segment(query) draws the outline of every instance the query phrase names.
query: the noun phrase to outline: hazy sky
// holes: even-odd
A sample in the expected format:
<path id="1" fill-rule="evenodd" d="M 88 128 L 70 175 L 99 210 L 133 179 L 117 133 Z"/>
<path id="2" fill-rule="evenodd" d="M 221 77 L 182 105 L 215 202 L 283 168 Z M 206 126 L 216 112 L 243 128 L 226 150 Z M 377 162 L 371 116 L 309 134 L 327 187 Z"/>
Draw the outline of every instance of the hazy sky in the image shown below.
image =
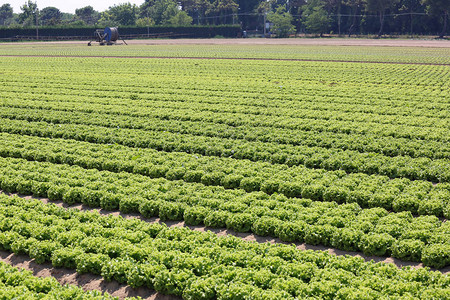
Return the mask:
<path id="1" fill-rule="evenodd" d="M 37 2 L 38 8 L 42 9 L 48 6 L 52 6 L 58 8 L 62 12 L 71 13 L 75 13 L 75 9 L 90 5 L 97 11 L 103 11 L 107 9 L 111 6 L 123 3 L 130 3 L 140 5 L 146 1 L 142 0 L 91 0 L 79 0 L 75 1 L 65 0 L 32 0 L 33 2 Z M 12 6 L 14 13 L 21 13 L 20 7 L 24 4 L 28 2 L 28 0 L 0 0 L 0 6 L 6 3 L 8 3 Z"/>

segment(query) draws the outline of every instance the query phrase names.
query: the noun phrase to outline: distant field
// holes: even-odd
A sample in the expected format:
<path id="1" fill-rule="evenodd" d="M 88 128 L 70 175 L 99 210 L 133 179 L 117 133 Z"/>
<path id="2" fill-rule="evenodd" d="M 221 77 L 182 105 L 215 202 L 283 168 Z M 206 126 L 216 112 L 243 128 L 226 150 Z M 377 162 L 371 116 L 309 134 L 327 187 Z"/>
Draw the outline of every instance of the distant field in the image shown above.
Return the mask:
<path id="1" fill-rule="evenodd" d="M 439 64 L 450 64 L 449 50 L 450 46 L 450 41 L 421 40 L 396 40 L 334 39 L 325 40 L 317 39 L 228 39 L 220 40 L 128 40 L 129 46 L 123 45 L 119 47 L 101 47 L 94 43 L 92 47 L 87 47 L 86 42 L 32 43 L 19 43 L 3 44 L 0 48 L 0 55 L 41 55 L 96 56 L 181 57 L 235 58 L 295 59 L 306 60 L 326 60 L 378 62 L 426 63 Z"/>
<path id="2" fill-rule="evenodd" d="M 44 44 L 0 44 L 0 187 L 3 192 L 42 197 L 57 201 L 169 221 L 182 221 L 185 225 L 252 233 L 290 243 L 324 246 L 367 256 L 392 257 L 419 267 L 428 266 L 445 272 L 450 264 L 450 134 L 450 48 L 443 47 L 369 46 L 266 44 L 164 44 L 155 41 L 155 45 L 134 44 L 106 47 L 66 43 Z M 167 228 L 163 225 L 56 208 L 38 201 L 0 195 L 0 248 L 84 273 L 95 274 L 136 287 L 142 286 L 187 299 L 230 299 L 240 293 L 258 298 L 283 299 L 311 297 L 336 298 L 425 297 L 446 298 L 450 294 L 447 275 L 427 269 L 398 269 L 395 265 L 369 262 L 357 257 L 334 256 L 321 251 L 304 251 L 281 243 L 258 244 L 189 229 Z"/>

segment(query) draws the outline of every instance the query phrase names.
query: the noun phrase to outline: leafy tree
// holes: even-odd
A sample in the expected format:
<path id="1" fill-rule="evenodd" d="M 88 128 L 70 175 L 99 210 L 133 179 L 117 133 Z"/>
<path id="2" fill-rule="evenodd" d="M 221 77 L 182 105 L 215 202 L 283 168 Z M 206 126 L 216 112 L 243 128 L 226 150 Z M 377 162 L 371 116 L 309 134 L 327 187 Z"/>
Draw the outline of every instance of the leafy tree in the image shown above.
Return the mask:
<path id="1" fill-rule="evenodd" d="M 216 16 L 215 20 L 217 20 L 221 23 L 223 24 L 232 23 L 229 21 L 233 20 L 233 15 L 237 13 L 238 9 L 238 4 L 233 0 L 215 0 L 211 6 L 210 7 L 209 13 L 212 15 Z"/>
<path id="2" fill-rule="evenodd" d="M 269 22 L 273 23 L 273 30 L 277 35 L 277 37 L 288 37 L 289 35 L 290 34 L 295 33 L 295 27 L 296 26 L 292 25 L 293 19 L 292 15 L 288 12 L 287 12 L 285 7 L 283 6 L 278 6 L 275 12 L 270 12 L 267 16 L 267 20 L 268 18 Z"/>
<path id="3" fill-rule="evenodd" d="M 343 3 L 346 5 L 350 7 L 351 7 L 352 22 L 349 28 L 348 33 L 349 38 L 353 33 L 357 25 L 356 23 L 357 19 L 357 17 L 360 13 L 363 6 L 364 0 L 347 0 Z"/>
<path id="4" fill-rule="evenodd" d="M 46 7 L 40 11 L 40 19 L 43 25 L 55 25 L 61 23 L 61 13 L 59 9 L 55 7 Z"/>
<path id="5" fill-rule="evenodd" d="M 385 21 L 385 16 L 387 9 L 391 8 L 393 5 L 399 2 L 399 0 L 366 0 L 367 2 L 367 9 L 368 11 L 377 13 L 379 17 L 380 25 L 379 31 L 378 34 L 379 38 L 383 33 L 383 29 Z"/>
<path id="6" fill-rule="evenodd" d="M 85 23 L 89 25 L 93 25 L 99 20 L 100 16 L 100 14 L 96 11 L 94 10 L 92 6 L 86 6 L 75 10 L 75 13 L 77 17 Z"/>
<path id="7" fill-rule="evenodd" d="M 101 16 L 97 23 L 97 25 L 101 27 L 112 26 L 118 26 L 119 24 L 117 20 L 115 20 L 114 16 L 111 14 L 109 10 L 107 10 L 103 12 L 99 15 Z"/>
<path id="8" fill-rule="evenodd" d="M 150 18 L 148 17 L 144 17 L 136 20 L 136 26 L 143 27 L 147 27 L 152 26 L 156 23 Z"/>
<path id="9" fill-rule="evenodd" d="M 306 3 L 306 0 L 292 0 L 290 1 L 289 2 L 289 9 L 288 11 L 293 15 L 301 16 L 301 15 L 303 11 L 303 7 Z M 301 19 L 300 17 L 296 17 L 294 18 L 297 24 L 297 28 L 300 28 L 301 24 Z"/>
<path id="10" fill-rule="evenodd" d="M 209 12 L 210 8 L 211 8 L 212 4 L 209 0 L 186 0 L 184 1 L 180 1 L 180 5 L 181 5 L 183 11 L 185 11 L 194 19 L 196 24 L 200 25 L 201 24 L 205 24 L 207 19 L 206 18 L 206 13 Z"/>
<path id="11" fill-rule="evenodd" d="M 124 3 L 126 4 L 120 4 L 109 8 L 109 12 L 112 17 L 113 20 L 120 25 L 135 25 L 136 22 L 138 9 L 136 5 L 128 3 Z"/>
<path id="12" fill-rule="evenodd" d="M 179 9 L 177 3 L 173 2 L 171 2 L 166 8 L 163 13 L 161 17 L 161 24 L 164 25 L 168 25 L 170 24 L 170 20 L 176 16 L 179 12 Z"/>
<path id="13" fill-rule="evenodd" d="M 438 36 L 443 39 L 446 34 L 448 21 L 450 13 L 450 0 L 423 0 L 423 2 L 427 7 L 427 11 L 431 14 L 437 16 L 442 16 L 443 22 L 442 21 L 443 25 L 440 35 Z"/>
<path id="14" fill-rule="evenodd" d="M 328 29 L 330 24 L 330 19 L 327 12 L 324 8 L 325 3 L 321 0 L 312 0 L 307 3 L 304 7 L 304 11 L 302 16 L 302 20 L 308 32 L 315 33 L 319 33 L 321 37 Z"/>
<path id="15" fill-rule="evenodd" d="M 31 1 L 32 0 L 27 0 L 29 1 L 26 3 L 21 7 L 22 13 L 19 14 L 19 23 L 20 23 L 24 26 L 31 26 L 35 24 L 36 24 L 37 19 L 38 15 L 38 11 L 37 4 Z"/>
<path id="16" fill-rule="evenodd" d="M 193 18 L 190 16 L 184 11 L 179 11 L 176 15 L 170 18 L 168 22 L 170 25 L 177 26 L 188 26 L 192 24 Z"/>
<path id="17" fill-rule="evenodd" d="M 260 0 L 238 0 L 236 1 L 239 7 L 239 14 L 240 12 L 239 20 L 243 23 L 241 23 L 243 28 L 246 29 L 251 28 L 255 28 L 257 25 L 258 20 L 258 16 L 248 14 L 254 11 L 258 6 L 260 2 Z"/>
<path id="18" fill-rule="evenodd" d="M 0 25 L 4 25 L 3 26 L 8 24 L 9 20 L 13 18 L 13 10 L 10 4 L 6 3 L 8 4 L 3 4 L 0 8 Z"/>
<path id="19" fill-rule="evenodd" d="M 176 15 L 178 11 L 178 3 L 174 0 L 146 0 L 140 7 L 140 14 L 141 18 L 146 18 L 144 17 L 150 18 L 154 21 L 156 25 L 168 24 L 169 19 Z"/>

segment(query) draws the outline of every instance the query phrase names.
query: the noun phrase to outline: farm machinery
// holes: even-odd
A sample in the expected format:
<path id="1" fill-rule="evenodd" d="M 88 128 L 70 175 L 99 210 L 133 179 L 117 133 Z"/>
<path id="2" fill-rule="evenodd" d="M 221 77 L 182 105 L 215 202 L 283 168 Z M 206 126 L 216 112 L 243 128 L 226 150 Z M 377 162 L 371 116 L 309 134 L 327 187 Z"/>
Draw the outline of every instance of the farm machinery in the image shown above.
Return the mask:
<path id="1" fill-rule="evenodd" d="M 99 45 L 115 45 L 120 44 L 116 41 L 120 39 L 118 29 L 117 27 L 107 27 L 103 30 L 101 29 L 97 29 L 94 33 L 94 39 L 95 40 L 91 40 L 88 44 L 88 46 L 92 46 L 92 41 L 96 40 L 95 41 L 99 43 Z M 123 43 L 128 44 L 122 38 Z"/>

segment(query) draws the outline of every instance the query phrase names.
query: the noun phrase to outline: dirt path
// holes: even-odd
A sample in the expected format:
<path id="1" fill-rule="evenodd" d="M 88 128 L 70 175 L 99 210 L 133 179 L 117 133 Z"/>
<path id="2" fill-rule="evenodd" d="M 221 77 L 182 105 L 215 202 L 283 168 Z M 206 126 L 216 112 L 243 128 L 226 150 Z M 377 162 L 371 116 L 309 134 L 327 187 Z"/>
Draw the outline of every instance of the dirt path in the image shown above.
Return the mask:
<path id="1" fill-rule="evenodd" d="M 420 47 L 443 48 L 450 48 L 450 40 L 422 39 L 376 39 L 354 38 L 300 38 L 278 39 L 250 38 L 248 39 L 158 39 L 136 40 L 130 40 L 126 42 L 131 45 L 313 45 L 336 46 L 367 46 L 390 47 Z M 33 45 L 44 44 L 86 44 L 86 41 L 57 41 L 53 42 L 16 42 L 3 45 L 8 45 L 29 44 Z"/>

